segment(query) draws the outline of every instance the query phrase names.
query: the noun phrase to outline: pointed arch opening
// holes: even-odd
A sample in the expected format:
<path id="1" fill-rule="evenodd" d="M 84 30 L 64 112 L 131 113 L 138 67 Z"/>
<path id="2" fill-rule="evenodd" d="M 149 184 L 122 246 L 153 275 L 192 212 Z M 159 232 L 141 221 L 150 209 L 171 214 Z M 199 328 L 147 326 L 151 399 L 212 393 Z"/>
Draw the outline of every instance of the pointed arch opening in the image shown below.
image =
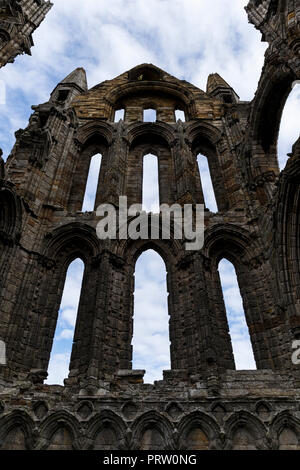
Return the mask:
<path id="1" fill-rule="evenodd" d="M 149 249 L 142 253 L 136 261 L 135 274 L 134 307 L 132 349 L 133 347 L 133 369 L 139 369 L 146 370 L 145 383 L 152 383 L 156 380 L 162 380 L 162 370 L 170 370 L 170 351 L 169 328 L 168 295 L 166 281 L 166 266 L 161 256 L 155 250 Z"/>
<path id="2" fill-rule="evenodd" d="M 255 443 L 255 439 L 254 435 L 247 427 L 239 426 L 235 431 L 233 435 L 232 442 L 232 450 L 257 450 L 256 444 Z"/>
<path id="3" fill-rule="evenodd" d="M 297 436 L 295 432 L 291 429 L 287 427 L 283 428 L 279 436 L 278 441 L 279 445 L 278 449 L 281 450 L 299 450 L 300 448 L 299 441 Z"/>
<path id="4" fill-rule="evenodd" d="M 292 153 L 292 147 L 294 143 L 295 143 L 299 136 L 299 123 L 295 116 L 299 115 L 300 107 L 300 83 L 295 82 L 293 88 L 288 97 L 285 104 L 282 115 L 280 125 L 277 148 L 278 148 L 278 159 L 279 169 L 283 170 L 286 164 L 288 159 L 288 154 Z"/>
<path id="5" fill-rule="evenodd" d="M 233 264 L 225 258 L 220 260 L 218 267 L 223 294 L 232 345 L 236 368 L 237 370 L 256 369 L 256 363 L 254 357 L 252 345 L 247 324 L 241 295 L 238 283 L 237 275 Z"/>
<path id="6" fill-rule="evenodd" d="M 11 429 L 6 436 L 3 444 L 1 450 L 14 451 L 26 450 L 27 446 L 26 445 L 26 439 L 22 426 L 17 425 Z"/>
<path id="7" fill-rule="evenodd" d="M 152 108 L 148 108 L 143 110 L 143 121 L 146 122 L 156 122 L 157 118 L 157 114 L 156 110 Z"/>
<path id="8" fill-rule="evenodd" d="M 102 154 L 96 154 L 91 158 L 89 170 L 85 191 L 82 208 L 82 212 L 91 211 L 95 211 L 95 204 L 97 195 L 98 187 L 100 173 L 102 158 Z"/>
<path id="9" fill-rule="evenodd" d="M 115 123 L 117 123 L 121 120 L 124 120 L 125 114 L 125 109 L 123 108 L 124 109 L 119 109 L 115 111 L 114 120 Z"/>
<path id="10" fill-rule="evenodd" d="M 197 427 L 193 427 L 188 434 L 186 438 L 186 445 L 188 450 L 208 450 L 209 448 L 209 441 L 207 435 L 203 432 L 201 428 Z"/>
<path id="11" fill-rule="evenodd" d="M 73 438 L 71 433 L 68 428 L 64 427 L 65 426 L 60 426 L 51 438 L 50 446 L 46 449 L 49 451 L 54 451 L 71 450 L 73 449 L 72 445 L 73 441 Z"/>
<path id="12" fill-rule="evenodd" d="M 213 212 L 218 212 L 218 208 L 216 200 L 215 193 L 211 177 L 210 170 L 207 157 L 202 154 L 197 154 L 197 160 L 202 188 L 204 200 L 206 208 L 208 208 Z"/>
<path id="13" fill-rule="evenodd" d="M 13 239 L 20 230 L 21 224 L 21 215 L 22 217 L 21 205 L 18 198 L 8 189 L 2 188 L 0 194 L 0 232 L 8 239 Z"/>
<path id="14" fill-rule="evenodd" d="M 0 339 L 0 365 L 6 365 L 6 345 L 4 341 Z"/>
<path id="15" fill-rule="evenodd" d="M 155 213 L 159 212 L 160 201 L 159 192 L 159 179 L 158 158 L 156 155 L 150 154 L 146 154 L 143 158 L 143 174 L 142 205 L 143 209 L 147 212 L 151 211 Z"/>
<path id="16" fill-rule="evenodd" d="M 79 257 L 70 263 L 67 270 L 63 292 L 54 336 L 48 369 L 48 375 L 47 384 L 59 384 L 63 385 L 63 380 L 68 377 L 70 361 L 73 343 L 75 328 L 83 278 L 85 266 L 83 262 Z"/>
<path id="17" fill-rule="evenodd" d="M 0 105 L 5 105 L 7 101 L 6 100 L 6 88 L 5 83 L 2 79 L 0 82 Z M 1 45 L 0 43 L 0 47 L 1 49 Z"/>

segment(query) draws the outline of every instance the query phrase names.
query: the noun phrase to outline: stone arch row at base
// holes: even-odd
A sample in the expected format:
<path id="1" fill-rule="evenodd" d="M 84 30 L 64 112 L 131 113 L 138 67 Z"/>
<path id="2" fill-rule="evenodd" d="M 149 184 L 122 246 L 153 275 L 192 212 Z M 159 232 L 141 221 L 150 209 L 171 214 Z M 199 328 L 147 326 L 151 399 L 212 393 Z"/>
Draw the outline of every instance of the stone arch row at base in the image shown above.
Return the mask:
<path id="1" fill-rule="evenodd" d="M 180 421 L 172 422 L 163 414 L 153 411 L 145 413 L 132 422 L 127 423 L 116 413 L 106 410 L 95 414 L 88 420 L 81 421 L 74 415 L 66 411 L 57 411 L 50 414 L 37 423 L 27 412 L 18 410 L 7 414 L 0 421 L 0 450 L 136 450 L 249 450 L 300 450 L 300 420 L 287 411 L 280 412 L 267 424 L 250 412 L 241 411 L 230 414 L 221 427 L 215 417 L 203 412 L 193 412 L 184 416 Z"/>

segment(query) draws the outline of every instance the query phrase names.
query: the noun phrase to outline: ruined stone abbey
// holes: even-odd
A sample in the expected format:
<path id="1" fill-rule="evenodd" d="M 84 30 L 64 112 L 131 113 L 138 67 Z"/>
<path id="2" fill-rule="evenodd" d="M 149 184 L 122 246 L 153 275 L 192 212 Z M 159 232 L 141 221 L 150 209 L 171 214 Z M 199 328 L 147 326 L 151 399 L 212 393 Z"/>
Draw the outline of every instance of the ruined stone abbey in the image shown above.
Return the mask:
<path id="1" fill-rule="evenodd" d="M 58 84 L 47 102 L 34 107 L 27 129 L 16 131 L 16 142 L 5 164 L 1 158 L 0 173 L 0 338 L 6 348 L 6 363 L 0 366 L 0 449 L 147 449 L 151 450 L 242 449 L 300 449 L 300 366 L 292 362 L 293 342 L 300 339 L 300 138 L 295 142 L 285 169 L 280 173 L 277 158 L 277 141 L 282 110 L 295 81 L 300 80 L 300 0 L 250 0 L 246 9 L 250 22 L 262 32 L 262 40 L 269 44 L 257 91 L 252 102 L 241 101 L 231 86 L 216 72 L 208 77 L 206 92 L 150 64 L 142 64 L 88 90 L 85 71 L 79 67 Z M 201 153 L 207 157 L 219 212 L 205 211 L 205 242 L 200 250 L 186 252 L 183 240 L 101 240 L 96 236 L 97 212 L 81 212 L 91 157 L 98 153 L 103 156 L 95 206 L 107 202 L 118 208 L 119 196 L 127 195 L 129 204 L 142 202 L 143 155 L 152 153 L 158 156 L 160 204 L 205 203 L 195 156 Z M 163 380 L 150 384 L 143 384 L 143 371 L 132 370 L 133 301 L 135 262 L 140 254 L 150 248 L 156 250 L 166 263 L 167 273 L 171 370 L 165 371 Z M 44 385 L 67 268 L 76 257 L 83 260 L 85 268 L 69 372 L 64 386 Z M 0 65 L 4 65 L 18 54 L 30 51 L 32 33 L 52 6 L 43 0 L 2 1 L 0 5 Z M 217 264 L 223 257 L 231 261 L 236 270 L 257 370 L 236 371 Z M 156 110 L 156 122 L 143 122 L 143 111 L 149 108 Z M 124 119 L 115 123 L 115 112 L 125 109 Z M 175 119 L 176 109 L 185 112 L 185 122 Z"/>

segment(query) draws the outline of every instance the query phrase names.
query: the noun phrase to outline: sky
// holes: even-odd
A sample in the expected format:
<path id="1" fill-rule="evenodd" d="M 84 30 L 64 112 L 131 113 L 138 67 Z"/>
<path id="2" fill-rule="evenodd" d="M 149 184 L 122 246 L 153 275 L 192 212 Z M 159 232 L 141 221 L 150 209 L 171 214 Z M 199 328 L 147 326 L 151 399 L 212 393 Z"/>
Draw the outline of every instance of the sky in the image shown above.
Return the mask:
<path id="1" fill-rule="evenodd" d="M 261 72 L 267 45 L 261 42 L 261 35 L 248 21 L 244 8 L 248 0 L 83 0 L 52 0 L 54 6 L 33 36 L 35 45 L 32 49 L 32 56 L 23 55 L 16 58 L 15 63 L 6 65 L 0 72 L 0 143 L 6 160 L 14 143 L 14 131 L 27 126 L 32 106 L 48 101 L 50 93 L 61 80 L 77 67 L 85 67 L 90 88 L 103 81 L 111 79 L 141 63 L 152 63 L 180 79 L 184 79 L 205 90 L 208 74 L 217 72 L 230 84 L 243 101 L 253 99 Z M 161 378 L 161 370 L 169 366 L 168 316 L 166 306 L 165 265 L 156 253 L 148 251 L 139 259 L 136 268 L 136 293 L 134 349 L 134 368 L 147 369 L 146 382 Z M 49 383 L 60 383 L 67 374 L 69 355 L 67 351 L 71 344 L 81 280 L 82 263 L 76 260 L 70 269 L 57 327 L 55 342 L 49 370 Z M 233 266 L 224 260 L 220 266 L 220 272 L 224 278 L 223 289 L 234 347 L 237 368 L 255 368 Z M 287 102 L 282 119 L 278 148 L 279 163 L 281 170 L 285 165 L 288 153 L 300 133 L 295 116 L 299 115 L 300 85 L 296 85 Z M 214 211 L 214 198 L 210 187 L 208 170 L 202 167 L 202 160 L 199 164 L 207 205 Z M 156 170 L 153 158 L 148 174 L 153 183 Z M 95 160 L 92 178 L 96 182 L 99 169 Z M 152 203 L 153 191 L 146 190 L 147 205 Z M 93 200 L 90 193 L 85 202 L 84 211 Z"/>

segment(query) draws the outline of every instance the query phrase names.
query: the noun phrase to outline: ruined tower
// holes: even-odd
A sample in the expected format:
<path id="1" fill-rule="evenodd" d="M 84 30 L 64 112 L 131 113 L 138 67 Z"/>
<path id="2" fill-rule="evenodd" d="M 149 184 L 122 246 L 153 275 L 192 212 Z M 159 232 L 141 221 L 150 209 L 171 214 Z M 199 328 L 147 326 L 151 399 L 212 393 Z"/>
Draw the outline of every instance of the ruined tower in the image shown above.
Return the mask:
<path id="1" fill-rule="evenodd" d="M 230 85 L 217 72 L 209 76 L 206 92 L 150 64 L 143 64 L 89 90 L 84 70 L 79 67 L 56 86 L 48 102 L 35 107 L 27 129 L 16 131 L 16 143 L 5 165 L 1 164 L 0 208 L 1 306 L 0 338 L 6 345 L 6 364 L 0 365 L 0 445 L 2 449 L 26 448 L 37 449 L 300 449 L 299 366 L 292 361 L 292 345 L 300 336 L 300 241 L 299 139 L 295 144 L 285 169 L 280 174 L 277 161 L 277 139 L 282 109 L 294 82 L 300 78 L 299 35 L 300 9 L 298 0 L 252 0 L 247 7 L 249 17 L 270 45 L 254 101 L 241 101 Z M 200 153 L 207 156 L 219 212 L 205 211 L 205 240 L 202 249 L 186 252 L 183 240 L 101 240 L 96 236 L 97 211 L 82 212 L 82 204 L 91 157 L 99 152 L 103 156 L 95 205 L 108 202 L 118 208 L 119 196 L 127 195 L 129 204 L 141 203 L 143 156 L 150 152 L 158 156 L 160 203 L 183 205 L 205 203 L 195 156 Z M 162 256 L 166 264 L 169 297 L 171 370 L 164 372 L 164 380 L 143 385 L 143 371 L 132 370 L 132 323 L 135 262 L 139 254 L 151 247 Z M 44 385 L 66 272 L 71 261 L 79 257 L 84 261 L 85 268 L 69 372 L 64 387 Z M 224 257 L 235 265 L 257 367 L 254 371 L 236 371 L 217 264 Z M 143 122 L 143 111 L 149 108 L 156 110 L 156 122 Z M 185 112 L 185 122 L 175 120 L 176 109 Z M 115 112 L 125 109 L 124 119 L 115 123 Z"/>
<path id="2" fill-rule="evenodd" d="M 31 48 L 33 44 L 32 34 L 39 26 L 52 6 L 51 1 L 39 0 L 0 0 L 0 68 L 8 63 L 13 62 L 17 55 L 25 53 L 31 55 Z"/>

